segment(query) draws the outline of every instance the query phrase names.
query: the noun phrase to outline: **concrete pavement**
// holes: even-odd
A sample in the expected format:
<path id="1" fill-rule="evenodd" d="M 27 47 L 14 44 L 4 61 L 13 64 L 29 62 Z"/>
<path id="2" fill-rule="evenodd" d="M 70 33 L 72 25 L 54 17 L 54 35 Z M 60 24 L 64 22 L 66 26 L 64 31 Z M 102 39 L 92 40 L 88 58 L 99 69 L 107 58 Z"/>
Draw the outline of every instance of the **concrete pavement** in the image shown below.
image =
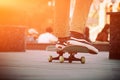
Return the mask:
<path id="1" fill-rule="evenodd" d="M 0 80 L 120 80 L 120 60 L 109 60 L 109 52 L 99 52 L 99 54 L 98 55 L 84 54 L 85 53 L 77 54 L 76 57 L 86 56 L 86 63 L 84 64 L 82 64 L 78 61 L 73 61 L 72 63 L 68 63 L 68 61 L 66 61 L 63 63 L 59 63 L 59 61 L 53 61 L 50 63 L 49 64 L 48 59 L 49 55 L 57 56 L 56 52 L 52 51 L 34 50 L 28 50 L 25 52 L 0 52 Z M 63 55 L 67 57 L 69 55 L 67 54 Z"/>

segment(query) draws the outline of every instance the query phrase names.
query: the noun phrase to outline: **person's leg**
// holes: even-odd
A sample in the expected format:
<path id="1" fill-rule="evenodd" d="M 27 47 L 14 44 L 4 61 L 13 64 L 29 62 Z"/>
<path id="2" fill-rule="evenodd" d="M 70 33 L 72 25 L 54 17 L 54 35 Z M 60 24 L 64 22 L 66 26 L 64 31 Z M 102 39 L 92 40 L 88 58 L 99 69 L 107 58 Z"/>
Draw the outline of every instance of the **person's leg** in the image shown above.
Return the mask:
<path id="1" fill-rule="evenodd" d="M 91 5 L 93 0 L 76 0 L 75 4 L 74 9 L 73 15 L 71 19 L 70 31 L 74 31 L 79 33 L 84 34 L 85 26 L 89 11 Z"/>

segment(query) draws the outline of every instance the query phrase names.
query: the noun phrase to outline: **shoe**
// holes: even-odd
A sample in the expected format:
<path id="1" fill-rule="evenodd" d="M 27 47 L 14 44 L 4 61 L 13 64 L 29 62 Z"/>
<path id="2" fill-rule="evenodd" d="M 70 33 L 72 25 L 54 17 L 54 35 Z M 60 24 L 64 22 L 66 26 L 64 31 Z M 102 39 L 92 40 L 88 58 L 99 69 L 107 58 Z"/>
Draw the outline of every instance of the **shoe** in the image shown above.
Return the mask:
<path id="1" fill-rule="evenodd" d="M 71 36 L 70 40 L 67 41 L 67 45 L 76 45 L 86 47 L 89 51 L 90 54 L 98 54 L 99 50 L 98 52 L 98 48 L 97 50 L 91 43 L 84 39 L 79 39 L 72 37 Z"/>
<path id="2" fill-rule="evenodd" d="M 74 32 L 72 30 L 70 37 L 66 37 L 58 38 L 58 43 L 57 41 L 56 47 L 57 51 L 62 51 L 64 47 L 65 48 L 67 45 L 74 45 L 86 47 L 89 51 L 90 54 L 98 54 L 98 52 L 99 52 L 97 48 L 96 48 L 91 44 L 92 43 L 86 40 L 85 39 L 84 35 L 80 34 L 82 33 Z"/>
<path id="3" fill-rule="evenodd" d="M 93 46 L 91 42 L 87 41 L 85 38 L 85 36 L 80 33 L 72 31 L 71 32 L 71 36 L 69 40 L 67 41 L 67 45 L 76 45 L 86 47 L 89 51 L 90 54 L 98 54 L 99 50 L 98 52 L 98 49 Z"/>
<path id="4" fill-rule="evenodd" d="M 57 42 L 55 46 L 58 52 L 59 51 L 60 51 L 67 46 L 67 40 L 71 39 L 69 38 L 71 37 L 59 37 Z"/>

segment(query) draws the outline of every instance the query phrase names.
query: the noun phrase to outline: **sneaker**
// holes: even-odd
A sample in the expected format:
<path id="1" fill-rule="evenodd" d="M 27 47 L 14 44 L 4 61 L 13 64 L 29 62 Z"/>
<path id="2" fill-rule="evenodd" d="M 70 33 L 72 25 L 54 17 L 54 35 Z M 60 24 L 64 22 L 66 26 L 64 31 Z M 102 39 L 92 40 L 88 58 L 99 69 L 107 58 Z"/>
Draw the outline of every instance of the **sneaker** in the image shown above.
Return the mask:
<path id="1" fill-rule="evenodd" d="M 90 54 L 98 54 L 99 50 L 98 52 L 98 49 L 93 46 L 89 41 L 85 40 L 84 34 L 83 36 L 82 34 L 77 32 L 71 31 L 71 35 L 70 36 L 72 37 L 66 37 L 58 38 L 58 43 L 57 41 L 56 47 L 57 51 L 62 51 L 63 49 L 64 48 L 68 45 L 74 45 L 86 47 L 89 51 Z"/>
<path id="2" fill-rule="evenodd" d="M 57 42 L 55 46 L 57 50 L 58 51 L 59 51 L 66 47 L 67 45 L 67 40 L 69 40 L 69 37 L 59 37 Z"/>
<path id="3" fill-rule="evenodd" d="M 79 39 L 72 37 L 71 36 L 70 40 L 67 41 L 67 44 L 70 45 L 76 45 L 86 47 L 89 51 L 90 54 L 98 54 L 99 50 L 98 52 L 98 48 L 97 50 L 91 43 L 84 39 Z"/>
<path id="4" fill-rule="evenodd" d="M 92 42 L 90 42 L 87 40 L 86 40 L 84 35 L 80 33 L 72 31 L 71 32 L 71 36 L 69 40 L 67 42 L 67 46 L 68 44 L 71 45 L 76 45 L 86 47 L 89 51 L 90 54 L 98 54 L 98 52 L 99 52 L 97 48 L 94 47 L 91 43 Z"/>

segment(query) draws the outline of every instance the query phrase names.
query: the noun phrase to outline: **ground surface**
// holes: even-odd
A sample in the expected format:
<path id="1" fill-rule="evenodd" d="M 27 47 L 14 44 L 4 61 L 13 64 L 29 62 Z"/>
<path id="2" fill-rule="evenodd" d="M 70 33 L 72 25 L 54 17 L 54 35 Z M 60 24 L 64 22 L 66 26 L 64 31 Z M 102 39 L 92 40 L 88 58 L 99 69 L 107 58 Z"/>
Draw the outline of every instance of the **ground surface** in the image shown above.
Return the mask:
<path id="1" fill-rule="evenodd" d="M 25 52 L 0 52 L 0 80 L 120 80 L 120 60 L 110 60 L 109 57 L 109 52 L 99 52 L 99 54 L 98 55 L 84 54 L 85 53 L 77 54 L 76 57 L 86 56 L 86 63 L 84 64 L 82 64 L 78 61 L 73 61 L 72 63 L 68 63 L 68 61 L 66 61 L 63 63 L 59 63 L 59 61 L 53 61 L 50 63 L 49 64 L 48 59 L 49 55 L 56 56 L 57 56 L 56 52 L 52 51 L 48 51 L 32 50 L 28 50 Z M 69 55 L 67 54 L 63 55 L 66 57 Z"/>

